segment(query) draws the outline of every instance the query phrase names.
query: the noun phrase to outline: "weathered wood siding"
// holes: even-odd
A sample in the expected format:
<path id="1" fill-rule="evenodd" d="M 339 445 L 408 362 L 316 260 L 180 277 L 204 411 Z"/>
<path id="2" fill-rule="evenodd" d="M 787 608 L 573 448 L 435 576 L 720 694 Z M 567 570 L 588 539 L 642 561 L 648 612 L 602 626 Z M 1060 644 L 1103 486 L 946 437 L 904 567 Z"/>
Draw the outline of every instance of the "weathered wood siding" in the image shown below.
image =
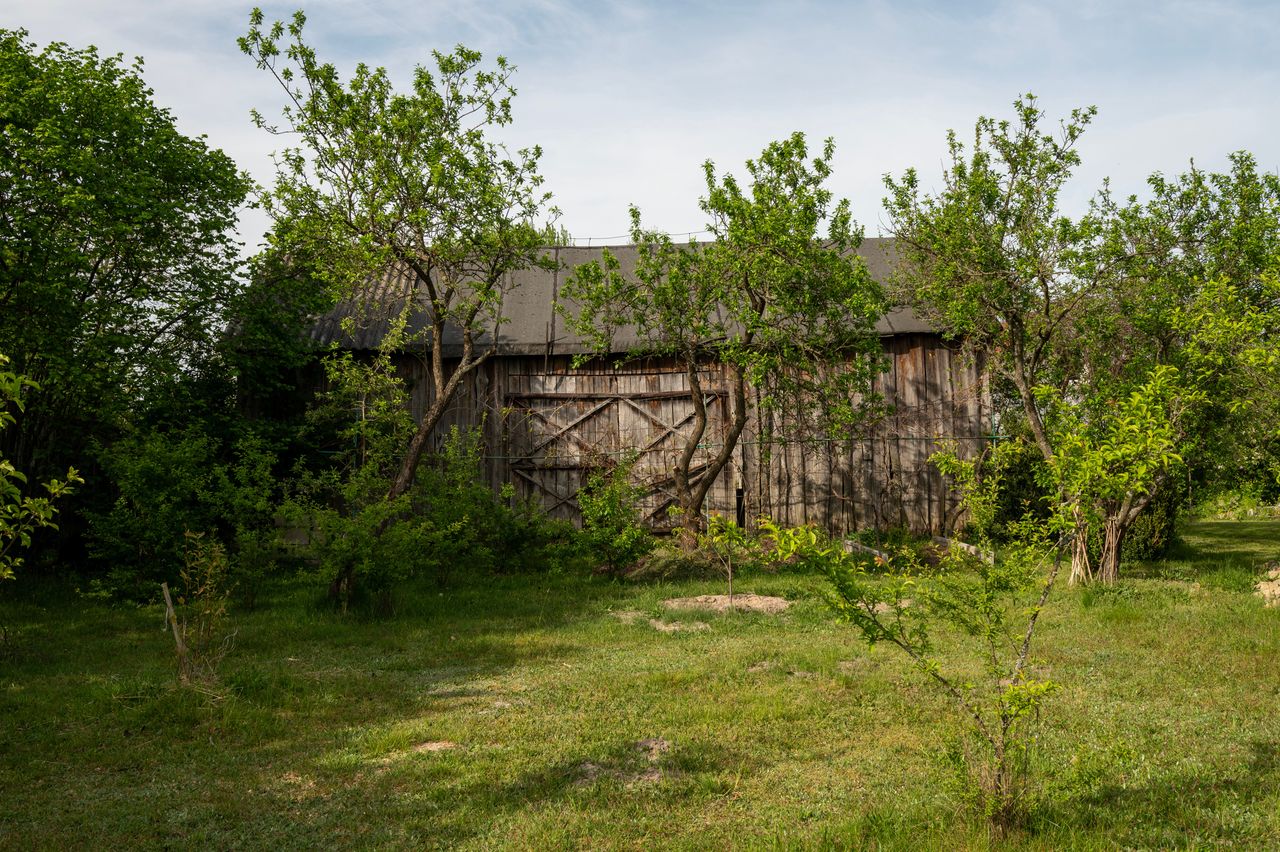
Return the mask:
<path id="1" fill-rule="evenodd" d="M 989 413 L 979 368 L 950 349 L 936 335 L 910 334 L 883 338 L 888 366 L 875 388 L 891 406 L 888 418 L 862 434 L 841 442 L 819 442 L 790 436 L 780 414 L 753 410 L 736 455 L 709 492 L 706 509 L 749 520 L 763 513 L 789 524 L 815 522 L 838 534 L 861 528 L 904 526 L 920 532 L 948 532 L 957 514 L 955 496 L 927 460 L 940 441 L 955 441 L 965 456 L 981 451 Z M 670 472 L 694 417 L 686 377 L 675 363 L 652 359 L 619 366 L 600 360 L 574 369 L 570 355 L 493 357 L 463 382 L 437 433 L 439 443 L 453 426 L 483 429 L 486 451 L 485 475 L 494 488 L 511 481 L 521 497 L 537 497 L 553 516 L 577 520 L 575 496 L 592 467 L 632 450 L 639 452 L 635 476 L 649 488 L 644 508 L 649 524 L 666 527 L 674 490 Z M 728 399 L 720 366 L 707 364 L 702 379 L 712 420 L 695 459 L 695 469 L 716 451 L 728 413 Z M 418 416 L 430 401 L 431 385 L 417 360 L 403 355 L 403 369 L 412 380 L 412 403 Z"/>
<path id="2" fill-rule="evenodd" d="M 796 438 L 782 414 L 754 411 L 742 444 L 743 484 L 748 518 L 763 513 L 788 524 L 816 523 L 837 533 L 867 528 L 906 527 L 918 532 L 949 533 L 958 518 L 958 502 L 955 493 L 928 460 L 943 442 L 953 442 L 964 458 L 982 452 L 990 413 L 979 366 L 932 335 L 906 335 L 883 338 L 888 369 L 877 378 L 875 389 L 889 407 L 885 418 L 840 442 Z"/>

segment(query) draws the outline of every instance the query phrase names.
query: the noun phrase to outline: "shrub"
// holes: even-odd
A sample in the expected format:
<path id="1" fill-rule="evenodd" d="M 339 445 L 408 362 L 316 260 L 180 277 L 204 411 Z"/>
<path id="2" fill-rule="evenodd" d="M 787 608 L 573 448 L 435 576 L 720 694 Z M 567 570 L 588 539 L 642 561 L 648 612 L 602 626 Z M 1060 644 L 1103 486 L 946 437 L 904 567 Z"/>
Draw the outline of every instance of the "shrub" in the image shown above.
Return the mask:
<path id="1" fill-rule="evenodd" d="M 30 546 L 32 533 L 39 529 L 56 529 L 54 501 L 71 493 L 72 485 L 83 482 L 74 468 L 69 469 L 64 481 L 53 480 L 43 485 L 47 496 L 37 497 L 23 493 L 28 479 L 7 460 L 0 456 L 0 581 L 13 578 L 23 559 L 16 552 Z M 23 406 L 23 391 L 28 388 L 39 388 L 35 383 L 24 377 L 3 369 L 8 362 L 8 358 L 0 353 L 0 431 L 16 423 L 16 417 L 8 410 L 11 405 L 21 413 Z"/>
<path id="2" fill-rule="evenodd" d="M 132 599 L 151 599 L 157 583 L 175 581 L 184 565 L 188 531 L 206 534 L 233 550 L 233 572 L 252 598 L 262 577 L 274 562 L 262 556 L 273 524 L 275 493 L 274 456 L 255 435 L 247 434 L 227 447 L 197 424 L 174 430 L 157 428 L 136 431 L 99 453 L 105 474 L 113 483 L 117 495 L 107 510 L 89 511 L 90 555 L 107 566 L 103 576 L 94 579 L 91 587 L 102 596 Z"/>
<path id="3" fill-rule="evenodd" d="M 438 451 L 425 458 L 409 490 L 398 497 L 389 496 L 402 453 L 415 427 L 408 409 L 408 391 L 385 352 L 364 364 L 347 354 L 335 355 L 325 362 L 331 388 L 311 415 L 313 422 L 337 424 L 338 450 L 329 469 L 301 473 L 291 486 L 284 510 L 287 522 L 310 533 L 307 548 L 312 564 L 330 581 L 330 592 L 346 611 L 357 595 L 370 595 L 376 608 L 385 614 L 392 609 L 394 589 L 413 579 L 433 579 L 443 587 L 459 566 L 473 572 L 547 567 L 547 555 L 571 538 L 564 525 L 549 522 L 536 503 L 511 504 L 511 488 L 496 496 L 482 479 L 483 447 L 480 430 L 450 429 Z"/>
<path id="4" fill-rule="evenodd" d="M 617 575 L 653 549 L 654 537 L 641 523 L 638 504 L 645 490 L 631 480 L 638 454 L 632 452 L 611 463 L 601 465 L 589 473 L 586 484 L 577 494 L 583 525 L 583 536 L 590 550 L 607 572 Z"/>

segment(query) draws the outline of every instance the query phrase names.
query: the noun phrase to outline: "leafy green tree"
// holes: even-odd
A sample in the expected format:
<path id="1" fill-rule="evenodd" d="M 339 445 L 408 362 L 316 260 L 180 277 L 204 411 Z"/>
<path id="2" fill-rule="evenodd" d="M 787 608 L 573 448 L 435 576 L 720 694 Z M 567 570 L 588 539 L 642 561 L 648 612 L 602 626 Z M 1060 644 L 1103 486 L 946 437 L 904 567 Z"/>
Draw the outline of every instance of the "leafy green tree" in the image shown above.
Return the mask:
<path id="1" fill-rule="evenodd" d="M 393 296 L 407 312 L 423 309 L 427 319 L 421 338 L 402 338 L 400 343 L 420 352 L 435 391 L 419 425 L 408 436 L 388 492 L 392 499 L 408 492 L 434 429 L 463 379 L 495 352 L 512 271 L 549 262 L 541 252 L 542 230 L 536 224 L 550 203 L 537 170 L 541 151 L 536 147 L 512 153 L 491 139 L 494 131 L 511 123 L 512 65 L 500 57 L 487 68 L 480 53 L 460 46 L 449 53 L 433 52 L 435 68 L 417 67 L 408 93 L 395 92 L 386 70 L 360 64 L 346 81 L 304 41 L 305 15 L 265 27 L 262 11 L 255 8 L 239 47 L 278 82 L 288 100 L 279 125 L 254 112 L 258 127 L 298 141 L 278 155 L 275 183 L 260 196 L 274 223 L 270 250 L 306 270 L 340 297 L 350 296 L 364 283 L 394 270 L 403 273 L 404 289 Z M 445 330 L 457 334 L 457 352 L 450 352 Z"/>
<path id="2" fill-rule="evenodd" d="M 1059 195 L 1080 160 L 1075 146 L 1097 111 L 1093 108 L 1074 110 L 1056 134 L 1043 131 L 1044 114 L 1030 94 L 1014 102 L 1014 121 L 979 117 L 969 149 L 952 130 L 947 137 L 950 159 L 940 192 L 922 195 L 917 171 L 910 169 L 900 178 L 886 177 L 891 232 L 903 257 L 898 284 L 903 295 L 934 328 L 982 353 L 986 367 L 1008 388 L 1045 460 L 1055 451 L 1034 392 L 1042 385 L 1064 389 L 1072 376 L 1062 368 L 1071 359 L 1072 325 L 1088 296 L 1106 285 L 1105 270 L 1098 267 L 1095 252 L 1102 224 L 1091 214 L 1076 222 L 1058 210 Z"/>
<path id="3" fill-rule="evenodd" d="M 748 387 L 757 389 L 762 406 L 773 407 L 804 400 L 804 408 L 829 414 L 831 422 L 848 429 L 864 414 L 863 401 L 879 368 L 879 342 L 873 326 L 884 310 L 881 292 L 854 251 L 862 235 L 852 222 L 847 199 L 836 202 L 827 187 L 835 145 L 830 139 L 811 161 L 804 136 L 799 133 L 767 146 L 759 157 L 746 163 L 750 182 L 743 186 L 732 174 L 719 175 L 710 160 L 703 165 L 707 194 L 699 201 L 714 240 L 677 245 L 668 235 L 642 228 L 638 209 L 632 208 L 632 238 L 639 251 L 634 273 L 624 273 L 617 258 L 606 250 L 601 260 L 579 266 L 564 287 L 565 298 L 577 304 L 577 313 L 567 312 L 568 323 L 603 357 L 613 352 L 616 330 L 628 326 L 639 342 L 625 354 L 632 358 L 659 356 L 674 359 L 686 374 L 694 419 L 672 471 L 684 525 L 697 528 L 708 489 L 729 463 L 748 419 Z M 727 374 L 730 410 L 724 433 L 714 436 L 715 453 L 699 473 L 692 468 L 699 446 L 706 442 L 709 419 L 702 370 L 708 362 L 722 364 Z"/>
<path id="4" fill-rule="evenodd" d="M 250 184 L 226 155 L 176 131 L 172 113 L 156 105 L 142 77 L 142 65 L 57 43 L 38 49 L 22 31 L 0 31 L 0 316 L 0 348 L 12 358 L 15 370 L 41 384 L 21 423 L 0 438 L 0 449 L 21 469 L 45 475 L 82 462 L 92 441 L 108 442 L 134 403 L 212 349 L 226 323 L 225 309 L 238 291 L 238 247 L 229 234 Z"/>
<path id="5" fill-rule="evenodd" d="M 1116 579 L 1126 532 L 1187 461 L 1231 442 L 1230 430 L 1241 425 L 1241 393 L 1258 400 L 1277 323 L 1272 315 L 1275 247 L 1280 237 L 1280 182 L 1258 174 L 1248 155 L 1236 154 L 1230 174 L 1189 173 L 1172 181 L 1153 175 L 1151 200 L 1116 202 L 1105 185 L 1086 214 L 1074 220 L 1058 211 L 1058 196 L 1079 160 L 1074 147 L 1095 111 L 1075 110 L 1056 135 L 1042 131 L 1044 115 L 1030 95 L 1015 102 L 1015 121 L 979 118 L 971 150 L 949 134 L 951 160 L 939 193 L 922 196 L 915 171 L 886 180 L 891 228 L 906 259 L 899 283 L 905 295 L 934 326 L 982 354 L 1008 423 L 1024 423 L 1046 463 L 1047 487 L 1055 500 L 1070 505 L 1077 525 L 1071 580 Z M 1090 541 L 1101 540 L 1097 571 L 1090 564 Z"/>

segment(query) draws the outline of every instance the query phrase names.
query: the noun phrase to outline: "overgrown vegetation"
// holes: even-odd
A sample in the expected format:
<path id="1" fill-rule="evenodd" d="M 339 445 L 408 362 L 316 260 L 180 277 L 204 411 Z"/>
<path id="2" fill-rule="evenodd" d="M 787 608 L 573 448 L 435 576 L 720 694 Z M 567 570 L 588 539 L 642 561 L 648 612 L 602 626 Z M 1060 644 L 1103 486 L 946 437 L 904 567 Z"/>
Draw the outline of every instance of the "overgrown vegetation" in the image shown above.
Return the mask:
<path id="1" fill-rule="evenodd" d="M 1071 575 L 1073 582 L 1116 581 L 1128 531 L 1154 500 L 1175 498 L 1187 464 L 1207 476 L 1254 477 L 1257 467 L 1222 461 L 1256 454 L 1275 435 L 1277 360 L 1274 336 L 1280 325 L 1276 294 L 1280 257 L 1280 178 L 1260 172 L 1247 152 L 1234 154 L 1229 172 L 1209 175 L 1195 168 L 1174 179 L 1152 175 L 1149 200 L 1115 199 L 1105 183 L 1085 215 L 1065 215 L 1058 202 L 1080 160 L 1077 146 L 1097 110 L 1077 108 L 1052 131 L 1033 95 L 1016 99 L 1012 119 L 979 118 L 968 145 L 954 131 L 948 135 L 949 161 L 940 190 L 923 193 L 916 170 L 886 180 L 891 230 L 908 261 L 898 268 L 898 293 L 935 327 L 981 355 L 991 371 L 1003 432 L 1029 435 L 1055 476 L 1054 502 L 1073 504 L 1076 529 Z M 1098 542 L 1097 563 L 1090 559 L 1090 542 Z"/>
<path id="2" fill-rule="evenodd" d="M 75 468 L 70 468 L 62 480 L 52 480 L 43 484 L 44 494 L 32 494 L 27 490 L 28 480 L 26 474 L 16 468 L 11 461 L 0 455 L 0 581 L 12 580 L 23 561 L 22 551 L 30 546 L 34 532 L 44 529 L 57 529 L 55 502 L 71 493 L 73 486 L 82 482 Z M 29 378 L 7 370 L 8 358 L 0 352 L 0 433 L 17 424 L 17 416 L 9 410 L 11 406 L 20 413 L 25 409 L 25 396 L 30 391 L 40 389 Z"/>
<path id="3" fill-rule="evenodd" d="M 654 537 L 640 518 L 639 503 L 646 489 L 632 479 L 638 454 L 631 453 L 598 467 L 589 474 L 584 487 L 578 492 L 577 501 L 582 519 L 582 528 L 585 542 L 607 572 L 616 575 L 650 552 L 654 546 Z"/>

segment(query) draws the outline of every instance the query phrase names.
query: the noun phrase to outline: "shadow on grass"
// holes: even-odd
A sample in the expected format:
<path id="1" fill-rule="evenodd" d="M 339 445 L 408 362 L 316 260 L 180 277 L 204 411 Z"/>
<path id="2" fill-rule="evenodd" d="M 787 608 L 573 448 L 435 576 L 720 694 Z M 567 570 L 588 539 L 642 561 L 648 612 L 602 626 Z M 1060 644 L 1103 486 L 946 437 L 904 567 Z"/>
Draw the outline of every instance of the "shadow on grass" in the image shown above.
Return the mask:
<path id="1" fill-rule="evenodd" d="M 1202 846 L 1241 845 L 1256 849 L 1267 845 L 1262 832 L 1276 828 L 1259 824 L 1260 815 L 1250 815 L 1250 806 L 1259 799 L 1270 796 L 1280 778 L 1280 741 L 1256 738 L 1249 743 L 1250 758 L 1237 766 L 1206 773 L 1188 773 L 1162 776 L 1137 787 L 1103 783 L 1087 794 L 1048 804 L 1038 812 L 1038 834 L 1049 838 L 1081 832 L 1092 837 L 1102 832 L 1114 846 L 1128 848 L 1198 848 Z"/>
<path id="2" fill-rule="evenodd" d="M 1211 587 L 1243 592 L 1250 591 L 1262 565 L 1271 560 L 1280 560 L 1280 520 L 1254 520 L 1250 521 L 1196 521 L 1186 524 L 1179 540 L 1163 560 L 1134 563 L 1123 570 L 1132 578 L 1199 582 Z"/>

